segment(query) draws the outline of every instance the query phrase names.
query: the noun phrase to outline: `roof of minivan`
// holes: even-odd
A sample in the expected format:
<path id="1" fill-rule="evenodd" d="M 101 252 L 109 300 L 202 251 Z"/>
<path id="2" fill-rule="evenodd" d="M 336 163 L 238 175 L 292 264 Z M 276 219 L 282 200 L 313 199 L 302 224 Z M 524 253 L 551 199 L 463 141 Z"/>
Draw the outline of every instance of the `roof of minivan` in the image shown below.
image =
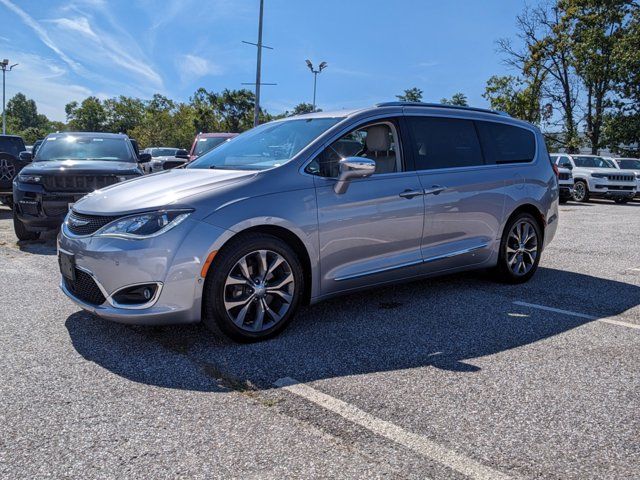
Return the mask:
<path id="1" fill-rule="evenodd" d="M 428 112 L 443 115 L 457 116 L 462 115 L 472 117 L 478 119 L 497 120 L 516 125 L 537 129 L 535 126 L 530 123 L 510 116 L 502 112 L 474 107 L 465 107 L 437 104 L 413 102 L 388 102 L 377 104 L 371 107 L 356 109 L 342 110 L 323 112 L 316 112 L 288 117 L 280 120 L 322 118 L 341 117 L 353 117 L 362 115 L 364 117 L 377 113 L 395 115 L 412 111 L 424 113 Z"/>

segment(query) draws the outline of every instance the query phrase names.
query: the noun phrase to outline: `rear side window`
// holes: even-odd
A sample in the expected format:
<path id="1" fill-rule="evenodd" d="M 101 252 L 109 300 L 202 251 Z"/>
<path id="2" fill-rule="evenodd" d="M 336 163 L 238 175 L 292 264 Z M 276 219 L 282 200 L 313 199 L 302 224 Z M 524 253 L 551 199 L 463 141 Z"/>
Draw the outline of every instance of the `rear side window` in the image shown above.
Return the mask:
<path id="1" fill-rule="evenodd" d="M 407 117 L 411 138 L 411 143 L 410 147 L 413 152 L 416 170 L 422 170 L 483 165 L 484 163 L 479 141 L 473 121 L 461 119 L 432 117 Z"/>
<path id="2" fill-rule="evenodd" d="M 530 162 L 534 159 L 535 153 L 535 136 L 531 131 L 518 127 L 501 123 L 478 121 L 476 123 L 479 135 L 483 146 L 483 150 L 487 163 L 492 164 L 519 163 Z"/>

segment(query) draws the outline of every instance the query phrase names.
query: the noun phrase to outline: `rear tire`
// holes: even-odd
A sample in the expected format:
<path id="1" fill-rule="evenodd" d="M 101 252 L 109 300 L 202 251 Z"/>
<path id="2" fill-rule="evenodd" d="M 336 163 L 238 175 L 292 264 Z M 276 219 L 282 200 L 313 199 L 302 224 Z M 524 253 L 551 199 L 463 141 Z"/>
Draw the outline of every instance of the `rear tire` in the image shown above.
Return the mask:
<path id="1" fill-rule="evenodd" d="M 542 243 L 543 239 L 540 226 L 537 221 L 532 215 L 523 212 L 516 215 L 506 225 L 501 241 L 498 262 L 495 272 L 497 280 L 504 283 L 517 284 L 526 282 L 534 275 L 538 267 L 542 250 Z"/>
<path id="2" fill-rule="evenodd" d="M 582 180 L 576 180 L 574 187 L 574 194 L 573 196 L 575 201 L 583 203 L 589 201 L 589 191 L 588 186 L 586 182 Z"/>
<path id="3" fill-rule="evenodd" d="M 304 276 L 302 266 L 294 250 L 285 242 L 279 238 L 268 234 L 252 233 L 237 237 L 219 251 L 209 269 L 205 282 L 203 304 L 203 323 L 215 334 L 221 333 L 235 341 L 246 343 L 264 340 L 274 336 L 284 329 L 294 316 L 299 306 L 304 288 Z"/>
<path id="4" fill-rule="evenodd" d="M 27 230 L 23 222 L 18 218 L 15 210 L 13 210 L 13 221 L 14 229 L 16 236 L 18 240 L 23 241 L 36 240 L 40 238 L 40 232 L 34 232 Z"/>

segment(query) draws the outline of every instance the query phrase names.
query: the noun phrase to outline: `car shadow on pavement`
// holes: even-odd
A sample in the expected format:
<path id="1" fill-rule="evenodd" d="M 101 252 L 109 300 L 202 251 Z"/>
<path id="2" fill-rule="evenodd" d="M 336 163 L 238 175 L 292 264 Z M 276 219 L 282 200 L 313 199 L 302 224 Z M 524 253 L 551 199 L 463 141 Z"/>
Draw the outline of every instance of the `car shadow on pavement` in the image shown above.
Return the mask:
<path id="1" fill-rule="evenodd" d="M 255 344 L 241 345 L 215 338 L 201 325 L 158 327 L 134 327 L 111 323 L 80 311 L 67 318 L 66 325 L 75 349 L 86 359 L 132 381 L 163 387 L 204 391 L 252 388 L 269 389 L 278 378 L 289 377 L 305 382 L 328 378 L 429 366 L 463 375 L 479 371 L 473 359 L 528 345 L 568 331 L 591 321 L 583 318 L 525 309 L 512 304 L 516 300 L 568 309 L 566 301 L 585 306 L 588 298 L 599 300 L 614 297 L 617 301 L 605 302 L 587 313 L 600 317 L 617 315 L 640 304 L 640 286 L 559 270 L 540 268 L 536 276 L 527 285 L 511 286 L 495 284 L 481 273 L 450 276 L 383 288 L 330 300 L 301 310 L 293 323 L 279 337 Z"/>

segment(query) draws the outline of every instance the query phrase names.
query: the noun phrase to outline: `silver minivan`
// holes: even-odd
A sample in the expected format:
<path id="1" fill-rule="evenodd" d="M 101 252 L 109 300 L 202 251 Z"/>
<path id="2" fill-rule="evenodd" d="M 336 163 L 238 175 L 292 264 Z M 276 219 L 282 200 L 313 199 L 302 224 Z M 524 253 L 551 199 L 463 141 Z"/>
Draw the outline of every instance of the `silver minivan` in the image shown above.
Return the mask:
<path id="1" fill-rule="evenodd" d="M 246 132 L 181 168 L 150 175 L 95 191 L 74 204 L 63 225 L 57 244 L 63 291 L 80 306 L 105 319 L 134 324 L 154 324 L 203 322 L 211 329 L 240 341 L 254 341 L 272 336 L 284 328 L 301 305 L 369 287 L 471 269 L 492 269 L 501 282 L 523 283 L 535 273 L 544 247 L 553 239 L 558 223 L 558 183 L 540 130 L 529 124 L 490 110 L 415 103 L 391 102 L 356 111 L 323 112 L 287 118 L 262 125 Z"/>

